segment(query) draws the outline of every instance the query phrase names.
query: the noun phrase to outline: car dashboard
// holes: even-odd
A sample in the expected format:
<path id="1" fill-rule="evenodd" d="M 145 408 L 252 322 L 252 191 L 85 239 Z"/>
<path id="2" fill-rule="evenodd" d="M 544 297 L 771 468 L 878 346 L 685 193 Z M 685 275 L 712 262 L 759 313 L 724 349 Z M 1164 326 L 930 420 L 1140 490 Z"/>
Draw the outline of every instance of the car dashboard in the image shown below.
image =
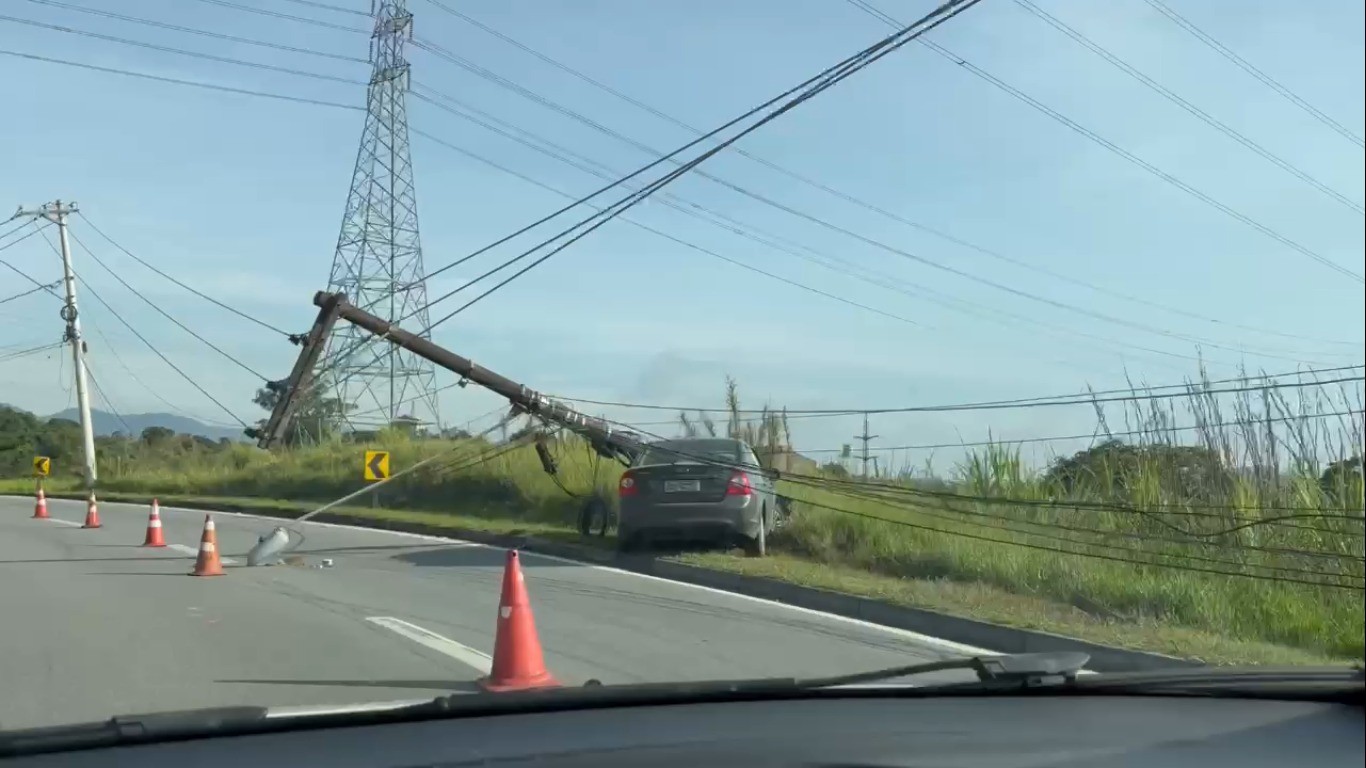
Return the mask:
<path id="1" fill-rule="evenodd" d="M 1063 766 L 1154 766 L 1162 768 L 1362 765 L 1366 731 L 1360 706 L 1316 702 L 1144 695 L 900 697 L 849 693 L 834 697 L 596 708 L 446 718 L 344 727 L 307 728 L 308 718 L 300 719 L 301 729 L 20 756 L 0 761 L 9 766 L 172 767 L 328 765 L 337 768 L 511 766 L 558 768 L 624 768 L 628 766 L 846 766 L 960 766 L 977 768 Z"/>

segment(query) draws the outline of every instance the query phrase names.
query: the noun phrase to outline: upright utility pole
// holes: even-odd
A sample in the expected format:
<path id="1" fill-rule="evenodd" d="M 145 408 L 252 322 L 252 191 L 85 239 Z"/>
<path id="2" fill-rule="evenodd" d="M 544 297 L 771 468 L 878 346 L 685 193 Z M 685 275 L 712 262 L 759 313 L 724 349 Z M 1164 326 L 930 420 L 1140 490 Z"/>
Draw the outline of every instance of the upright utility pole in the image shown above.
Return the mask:
<path id="1" fill-rule="evenodd" d="M 84 475 L 87 489 L 92 491 L 97 479 L 96 456 L 92 420 L 90 408 L 85 360 L 85 345 L 82 337 L 76 296 L 74 272 L 72 266 L 67 230 L 67 216 L 78 211 L 75 203 L 66 203 L 59 200 L 31 211 L 20 210 L 17 215 L 44 218 L 56 224 L 58 230 L 62 262 L 65 299 L 60 316 L 66 322 L 64 340 L 71 345 L 80 423 L 83 441 Z"/>
<path id="2" fill-rule="evenodd" d="M 869 455 L 869 442 L 879 436 L 869 434 L 869 420 L 867 412 L 863 413 L 863 430 L 861 435 L 854 436 L 854 438 L 862 442 L 861 462 L 862 468 L 862 477 L 868 478 L 868 462 L 874 458 Z"/>

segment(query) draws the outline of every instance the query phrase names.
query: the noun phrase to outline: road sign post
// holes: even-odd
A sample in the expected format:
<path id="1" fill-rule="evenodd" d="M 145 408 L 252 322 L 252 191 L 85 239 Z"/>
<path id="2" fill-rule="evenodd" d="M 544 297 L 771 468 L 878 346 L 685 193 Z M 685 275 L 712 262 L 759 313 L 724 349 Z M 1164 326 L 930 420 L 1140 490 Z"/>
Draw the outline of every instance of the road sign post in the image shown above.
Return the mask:
<path id="1" fill-rule="evenodd" d="M 386 480 L 390 477 L 390 456 L 387 451 L 367 450 L 364 457 L 363 473 L 365 481 L 374 482 Z M 373 509 L 380 507 L 380 491 L 376 487 L 371 495 Z"/>
<path id="2" fill-rule="evenodd" d="M 364 476 L 365 480 L 373 482 L 387 479 L 390 474 L 390 454 L 386 451 L 366 450 L 364 461 Z"/>

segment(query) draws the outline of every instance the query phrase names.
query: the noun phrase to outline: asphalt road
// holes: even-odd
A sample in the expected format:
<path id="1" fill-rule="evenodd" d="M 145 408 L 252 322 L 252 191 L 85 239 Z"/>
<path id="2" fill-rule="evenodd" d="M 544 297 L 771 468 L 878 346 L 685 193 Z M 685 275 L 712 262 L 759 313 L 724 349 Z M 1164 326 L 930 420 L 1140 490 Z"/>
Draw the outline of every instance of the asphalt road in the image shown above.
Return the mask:
<path id="1" fill-rule="evenodd" d="M 0 729 L 86 721 L 122 714 L 238 704 L 300 706 L 414 699 L 468 689 L 489 667 L 505 551 L 451 540 L 322 524 L 305 524 L 301 564 L 246 568 L 244 553 L 280 521 L 228 513 L 213 514 L 227 575 L 202 579 L 189 576 L 206 513 L 162 507 L 166 549 L 142 549 L 148 510 L 140 505 L 100 503 L 101 529 L 83 530 L 84 502 L 49 500 L 50 520 L 32 520 L 32 499 L 0 496 Z M 539 633 L 551 671 L 567 685 L 596 678 L 606 683 L 836 674 L 959 655 L 963 647 L 888 628 L 608 568 L 523 553 L 522 563 Z"/>

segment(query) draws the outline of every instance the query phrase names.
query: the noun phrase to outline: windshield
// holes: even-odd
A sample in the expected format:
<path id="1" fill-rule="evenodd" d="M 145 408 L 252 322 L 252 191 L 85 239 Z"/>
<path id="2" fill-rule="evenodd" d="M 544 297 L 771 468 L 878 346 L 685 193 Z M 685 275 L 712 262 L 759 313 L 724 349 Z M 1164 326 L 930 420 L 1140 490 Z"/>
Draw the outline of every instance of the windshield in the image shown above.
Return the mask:
<path id="1" fill-rule="evenodd" d="M 105 2 L 5 1 L 0 175 L 0 339 L 0 731 L 206 706 L 335 707 L 536 688 L 793 677 L 861 681 L 869 672 L 1023 648 L 1041 652 L 1102 645 L 1105 671 L 1224 665 L 1344 665 L 1363 659 L 1366 579 L 1362 473 L 1366 331 L 1361 3 L 1302 3 L 1289 30 L 1277 8 L 1188 0 L 1168 14 L 1153 3 L 711 3 L 521 3 L 396 0 Z M 975 680 L 971 668 L 947 664 L 915 683 Z"/>

